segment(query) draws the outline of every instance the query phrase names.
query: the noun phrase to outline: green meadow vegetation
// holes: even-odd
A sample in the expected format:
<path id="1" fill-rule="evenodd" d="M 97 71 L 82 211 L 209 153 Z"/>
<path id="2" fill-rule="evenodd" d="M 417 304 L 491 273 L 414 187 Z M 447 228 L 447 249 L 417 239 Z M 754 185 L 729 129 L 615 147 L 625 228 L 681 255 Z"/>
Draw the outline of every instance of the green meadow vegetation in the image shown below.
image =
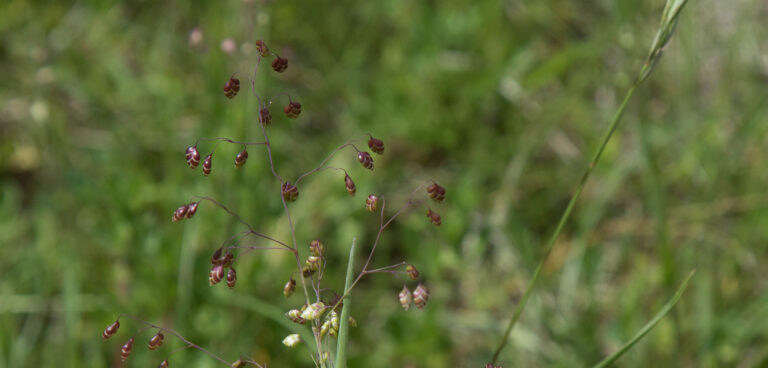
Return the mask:
<path id="1" fill-rule="evenodd" d="M 384 274 L 366 276 L 350 295 L 350 314 L 358 320 L 345 347 L 349 367 L 481 367 L 490 362 L 520 301 L 528 301 L 496 362 L 504 367 L 592 367 L 646 332 L 614 365 L 620 367 L 763 367 L 768 365 L 768 50 L 768 4 L 759 0 L 689 0 L 661 59 L 625 105 L 621 104 L 643 66 L 665 8 L 665 1 L 470 0 L 428 1 L 78 1 L 49 2 L 8 0 L 0 5 L 0 367 L 120 367 L 120 347 L 141 325 L 123 318 L 117 335 L 104 342 L 99 334 L 123 312 L 169 328 L 231 362 L 245 355 L 270 367 L 312 367 L 311 346 L 285 347 L 281 342 L 287 334 L 302 333 L 311 345 L 311 334 L 282 315 L 300 302 L 281 293 L 297 262 L 288 252 L 258 251 L 238 257 L 236 288 L 208 285 L 211 253 L 244 226 L 210 203 L 202 203 L 194 218 L 172 224 L 172 212 L 198 195 L 214 197 L 266 234 L 289 240 L 290 230 L 264 148 L 252 145 L 244 168 L 232 165 L 240 146 L 222 144 L 215 153 L 210 177 L 187 168 L 183 150 L 201 137 L 224 137 L 244 141 L 261 140 L 256 99 L 249 95 L 247 77 L 258 59 L 254 42 L 260 38 L 289 61 L 288 70 L 277 75 L 264 63 L 255 77 L 257 92 L 268 97 L 287 92 L 303 106 L 297 120 L 284 117 L 282 100 L 274 104 L 269 132 L 277 170 L 293 178 L 310 169 L 341 143 L 374 135 L 387 144 L 372 173 L 361 167 L 352 151 L 344 151 L 331 162 L 347 169 L 357 185 L 357 196 L 348 197 L 341 172 L 323 171 L 302 181 L 299 200 L 289 204 L 301 252 L 315 238 L 325 243 L 324 285 L 343 290 L 352 239 L 356 237 L 356 267 L 361 268 L 379 228 L 379 217 L 364 210 L 368 193 L 383 193 L 392 214 L 427 177 L 447 188 L 446 202 L 436 206 L 443 224 L 434 228 L 420 208 L 403 214 L 384 232 L 372 265 L 380 267 L 404 261 L 416 264 L 431 293 L 426 309 L 403 311 L 396 297 L 405 280 Z M 154 367 L 168 357 L 171 367 L 225 367 L 220 362 L 170 336 L 156 352 L 145 348 L 152 332 L 140 333 L 126 367 Z M 548 242 L 620 106 L 624 116 L 549 250 Z M 221 90 L 234 71 L 242 74 L 243 90 L 230 101 Z M 208 142 L 200 152 L 204 158 L 214 145 Z M 268 245 L 254 238 L 244 245 Z"/>

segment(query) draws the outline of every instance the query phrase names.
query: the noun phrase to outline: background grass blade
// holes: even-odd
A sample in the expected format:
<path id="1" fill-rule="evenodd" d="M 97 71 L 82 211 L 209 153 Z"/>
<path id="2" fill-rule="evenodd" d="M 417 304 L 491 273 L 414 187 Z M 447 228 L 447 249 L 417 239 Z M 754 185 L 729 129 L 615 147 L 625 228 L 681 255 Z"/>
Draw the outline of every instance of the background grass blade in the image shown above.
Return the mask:
<path id="1" fill-rule="evenodd" d="M 674 295 L 654 317 L 629 341 L 623 345 L 620 349 L 600 362 L 593 366 L 593 368 L 599 368 L 608 367 L 625 353 L 635 344 L 643 338 L 675 305 L 687 288 L 689 282 L 696 270 L 692 270 L 680 286 Z"/>

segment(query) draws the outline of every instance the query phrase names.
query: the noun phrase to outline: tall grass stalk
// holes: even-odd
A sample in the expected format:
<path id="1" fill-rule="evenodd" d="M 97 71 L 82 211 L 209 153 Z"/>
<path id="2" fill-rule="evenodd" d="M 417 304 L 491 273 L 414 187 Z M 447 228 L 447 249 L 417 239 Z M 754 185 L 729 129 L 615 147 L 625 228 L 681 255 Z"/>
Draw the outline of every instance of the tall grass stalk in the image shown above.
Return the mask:
<path id="1" fill-rule="evenodd" d="M 552 235 L 546 244 L 544 255 L 537 266 L 527 287 L 521 299 L 516 308 L 490 363 L 495 364 L 498 360 L 500 354 L 505 346 L 516 323 L 519 319 L 526 305 L 534 286 L 538 280 L 543 266 L 546 262 L 559 235 L 570 216 L 575 205 L 583 189 L 593 170 L 599 161 L 607 145 L 620 122 L 627 104 L 638 87 L 651 73 L 662 54 L 664 48 L 672 37 L 682 10 L 688 0 L 668 0 L 663 11 L 660 25 L 645 61 L 635 80 L 627 92 L 620 106 L 614 115 L 598 149 L 580 180 Z"/>

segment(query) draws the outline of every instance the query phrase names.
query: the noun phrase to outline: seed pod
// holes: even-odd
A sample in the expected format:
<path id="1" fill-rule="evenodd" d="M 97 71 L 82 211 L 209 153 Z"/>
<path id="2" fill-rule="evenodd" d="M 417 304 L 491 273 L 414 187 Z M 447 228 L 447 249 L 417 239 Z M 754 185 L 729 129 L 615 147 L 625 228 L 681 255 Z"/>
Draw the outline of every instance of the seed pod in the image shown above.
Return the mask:
<path id="1" fill-rule="evenodd" d="M 235 156 L 235 167 L 241 167 L 245 164 L 248 157 L 248 153 L 245 148 Z"/>
<path id="2" fill-rule="evenodd" d="M 294 347 L 298 345 L 301 341 L 299 334 L 289 334 L 282 342 L 283 344 L 289 347 Z"/>
<path id="3" fill-rule="evenodd" d="M 257 52 L 263 57 L 269 56 L 269 50 L 267 46 L 264 42 L 263 40 L 257 40 L 255 43 Z"/>
<path id="4" fill-rule="evenodd" d="M 122 347 L 121 350 L 121 357 L 122 361 L 126 361 L 128 358 L 131 352 L 133 347 L 134 339 L 132 336 Z"/>
<path id="5" fill-rule="evenodd" d="M 287 202 L 291 202 L 296 201 L 299 195 L 299 193 L 297 187 L 291 184 L 291 183 L 287 181 L 282 185 L 281 189 L 283 197 Z"/>
<path id="6" fill-rule="evenodd" d="M 443 187 L 433 182 L 433 184 L 427 187 L 427 192 L 430 198 L 437 202 L 441 202 L 444 200 L 446 191 Z"/>
<path id="7" fill-rule="evenodd" d="M 248 364 L 241 359 L 238 359 L 238 360 L 232 363 L 230 367 L 233 368 L 245 368 L 247 365 Z"/>
<path id="8" fill-rule="evenodd" d="M 429 292 L 427 288 L 423 284 L 419 283 L 419 284 L 416 288 L 413 293 L 413 297 L 414 303 L 418 309 L 422 309 L 424 308 L 429 298 Z"/>
<path id="9" fill-rule="evenodd" d="M 429 209 L 426 215 L 435 226 L 440 226 L 441 224 L 441 218 L 439 214 Z"/>
<path id="10" fill-rule="evenodd" d="M 310 242 L 309 249 L 310 252 L 313 256 L 322 257 L 324 250 L 324 245 L 318 240 L 313 240 Z"/>
<path id="11" fill-rule="evenodd" d="M 200 160 L 200 155 L 196 147 L 197 146 L 191 146 L 187 148 L 186 153 L 186 161 L 189 166 L 191 169 L 195 169 L 199 164 Z"/>
<path id="12" fill-rule="evenodd" d="M 212 167 L 212 153 L 208 155 L 207 155 L 204 160 L 203 162 L 203 166 L 202 170 L 205 176 L 207 176 L 211 173 Z"/>
<path id="13" fill-rule="evenodd" d="M 151 350 L 155 350 L 163 344 L 164 336 L 161 332 L 159 332 L 155 335 L 149 340 L 148 347 Z"/>
<path id="14" fill-rule="evenodd" d="M 230 99 L 234 98 L 236 96 L 240 89 L 240 83 L 239 79 L 235 78 L 230 78 L 226 83 L 223 89 L 225 96 Z"/>
<path id="15" fill-rule="evenodd" d="M 374 169 L 374 162 L 370 154 L 366 152 L 362 151 L 358 152 L 358 160 L 362 165 L 364 167 L 367 169 L 372 170 Z"/>
<path id="16" fill-rule="evenodd" d="M 314 271 L 309 268 L 309 267 L 305 265 L 305 266 L 302 267 L 302 273 L 303 277 L 310 277 L 313 273 L 314 275 Z"/>
<path id="17" fill-rule="evenodd" d="M 320 336 L 321 338 L 325 336 L 327 334 L 331 327 L 331 322 L 329 321 L 325 321 L 321 326 L 320 332 Z"/>
<path id="18" fill-rule="evenodd" d="M 384 143 L 383 141 L 373 137 L 374 136 L 369 136 L 370 138 L 368 141 L 368 145 L 371 150 L 372 151 L 380 155 L 383 154 L 384 150 Z"/>
<path id="19" fill-rule="evenodd" d="M 288 282 L 284 285 L 283 293 L 286 297 L 290 297 L 293 293 L 295 291 L 296 285 L 296 281 L 291 277 Z"/>
<path id="20" fill-rule="evenodd" d="M 218 283 L 223 279 L 224 275 L 224 268 L 222 264 L 216 264 L 211 270 L 209 274 L 209 281 L 211 286 L 212 286 Z"/>
<path id="21" fill-rule="evenodd" d="M 287 69 L 288 65 L 288 60 L 285 58 L 281 58 L 283 57 L 276 56 L 276 57 L 271 64 L 273 69 L 277 72 L 281 73 Z"/>
<path id="22" fill-rule="evenodd" d="M 227 275 L 227 284 L 230 289 L 233 289 L 235 286 L 237 278 L 235 269 L 232 267 L 230 267 L 228 272 Z"/>
<path id="23" fill-rule="evenodd" d="M 160 365 L 159 364 L 158 368 L 168 368 L 169 366 L 169 362 L 166 358 L 166 360 L 162 361 Z"/>
<path id="24" fill-rule="evenodd" d="M 185 218 L 189 209 L 188 205 L 184 205 L 179 207 L 174 212 L 172 216 L 172 220 L 173 222 L 177 222 Z"/>
<path id="25" fill-rule="evenodd" d="M 290 101 L 289 104 L 284 107 L 284 112 L 288 118 L 294 119 L 298 117 L 300 115 L 301 111 L 301 105 L 300 103 L 295 101 Z"/>
<path id="26" fill-rule="evenodd" d="M 407 265 L 406 268 L 406 272 L 412 280 L 418 280 L 420 275 L 418 270 L 412 265 Z"/>
<path id="27" fill-rule="evenodd" d="M 192 218 L 195 214 L 199 204 L 199 202 L 193 202 L 189 204 L 188 205 L 188 210 L 186 214 L 186 218 Z"/>
<path id="28" fill-rule="evenodd" d="M 265 107 L 259 110 L 259 120 L 264 126 L 268 126 L 271 125 L 271 115 L 267 107 Z"/>
<path id="29" fill-rule="evenodd" d="M 301 311 L 296 309 L 290 309 L 285 315 L 294 322 L 300 324 L 305 324 L 306 320 L 301 317 Z"/>
<path id="30" fill-rule="evenodd" d="M 350 196 L 354 196 L 356 192 L 356 189 L 355 184 L 351 177 L 347 174 L 345 174 L 345 185 L 346 189 Z"/>
<path id="31" fill-rule="evenodd" d="M 375 212 L 377 209 L 379 200 L 377 196 L 373 194 L 370 194 L 366 199 L 366 209 L 370 212 Z"/>
<path id="32" fill-rule="evenodd" d="M 337 332 L 340 326 L 340 322 L 338 314 L 334 311 L 329 312 L 329 319 L 331 323 L 331 328 L 337 330 Z"/>
<path id="33" fill-rule="evenodd" d="M 313 272 L 317 272 L 319 270 L 321 263 L 321 258 L 316 256 L 309 256 L 306 261 L 305 263 L 308 268 Z"/>
<path id="34" fill-rule="evenodd" d="M 409 310 L 413 299 L 412 294 L 408 288 L 404 285 L 403 289 L 402 290 L 398 295 L 399 301 L 402 307 L 405 311 Z"/>
<path id="35" fill-rule="evenodd" d="M 106 328 L 103 332 L 102 336 L 104 340 L 107 340 L 117 332 L 120 326 L 120 322 L 116 320 L 115 322 L 106 327 Z"/>
<path id="36" fill-rule="evenodd" d="M 222 264 L 221 253 L 222 255 L 222 248 L 219 248 L 212 254 L 211 259 L 211 263 L 214 265 L 218 265 Z"/>
<path id="37" fill-rule="evenodd" d="M 326 306 L 323 302 L 318 302 L 309 305 L 306 309 L 302 312 L 301 317 L 306 320 L 314 320 L 318 318 L 322 315 L 325 310 Z"/>
<path id="38" fill-rule="evenodd" d="M 350 316 L 348 318 L 348 325 L 352 327 L 357 327 L 358 325 L 357 321 L 354 317 Z"/>

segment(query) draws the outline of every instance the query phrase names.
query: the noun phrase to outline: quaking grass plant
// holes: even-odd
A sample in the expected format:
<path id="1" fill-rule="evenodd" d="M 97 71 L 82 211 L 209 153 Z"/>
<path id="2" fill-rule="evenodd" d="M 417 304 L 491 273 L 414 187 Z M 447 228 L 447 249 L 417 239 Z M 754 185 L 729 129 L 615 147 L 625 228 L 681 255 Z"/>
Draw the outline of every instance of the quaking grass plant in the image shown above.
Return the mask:
<path id="1" fill-rule="evenodd" d="M 258 57 L 253 74 L 249 76 L 251 91 L 258 104 L 258 124 L 263 134 L 263 141 L 249 142 L 222 137 L 214 138 L 202 138 L 186 149 L 186 162 L 191 169 L 196 169 L 201 164 L 201 157 L 198 146 L 202 144 L 214 144 L 211 152 L 202 158 L 202 170 L 204 177 L 213 173 L 214 154 L 220 143 L 240 145 L 242 149 L 234 158 L 234 168 L 243 168 L 249 157 L 249 147 L 259 147 L 265 150 L 275 184 L 275 194 L 280 196 L 289 227 L 290 240 L 280 240 L 278 236 L 267 235 L 224 204 L 211 197 L 201 196 L 177 208 L 171 216 L 173 222 L 192 219 L 204 203 L 218 207 L 246 229 L 231 236 L 212 252 L 209 282 L 212 287 L 225 281 L 230 290 L 237 286 L 237 272 L 234 265 L 242 260 L 242 256 L 255 251 L 287 251 L 295 258 L 295 269 L 287 272 L 282 294 L 289 298 L 293 296 L 297 286 L 301 286 L 296 306 L 285 313 L 286 318 L 309 329 L 314 341 L 302 341 L 300 334 L 289 334 L 282 341 L 287 347 L 307 346 L 317 367 L 345 367 L 348 328 L 358 323 L 350 314 L 350 294 L 363 277 L 373 274 L 385 274 L 407 277 L 411 285 L 405 284 L 396 298 L 407 312 L 413 304 L 417 309 L 424 309 L 429 299 L 429 291 L 416 267 L 404 261 L 375 269 L 372 262 L 383 233 L 398 217 L 410 209 L 425 208 L 427 220 L 436 226 L 441 226 L 441 217 L 428 203 L 427 197 L 435 203 L 444 202 L 446 189 L 433 180 L 425 181 L 414 189 L 405 203 L 391 215 L 386 215 L 387 201 L 383 195 L 371 194 L 366 197 L 364 205 L 368 212 L 379 214 L 379 228 L 360 272 L 355 272 L 356 239 L 352 239 L 343 288 L 329 287 L 324 283 L 324 274 L 328 269 L 324 243 L 318 239 L 297 239 L 289 204 L 299 199 L 299 189 L 305 179 L 313 174 L 329 171 L 343 174 L 343 183 L 348 195 L 355 198 L 358 188 L 346 168 L 329 166 L 330 159 L 345 150 L 352 152 L 362 167 L 371 171 L 375 168 L 372 154 L 357 147 L 363 139 L 349 140 L 336 148 L 317 166 L 291 180 L 277 172 L 268 131 L 273 121 L 270 108 L 278 99 L 287 98 L 283 111 L 287 118 L 294 119 L 300 116 L 302 105 L 283 92 L 267 100 L 256 92 L 256 72 L 263 59 L 272 58 L 271 68 L 279 74 L 288 68 L 288 60 L 270 50 L 261 39 L 255 42 Z M 122 314 L 103 331 L 102 337 L 106 340 L 117 334 L 123 320 L 130 320 L 140 326 L 121 348 L 121 360 L 126 361 L 132 353 L 136 336 L 145 331 L 154 332 L 146 344 L 150 351 L 161 347 L 167 334 L 176 338 L 185 345 L 180 349 L 196 349 L 233 368 L 251 366 L 266 367 L 266 363 L 260 363 L 249 357 L 243 356 L 234 361 L 225 359 L 190 341 L 173 329 L 154 324 L 128 314 Z M 240 91 L 240 80 L 235 72 L 225 84 L 223 90 L 225 97 L 233 100 Z M 385 151 L 385 142 L 368 134 L 367 147 L 373 154 L 382 155 Z M 240 245 L 249 238 L 259 238 L 267 242 L 266 246 Z M 161 368 L 170 367 L 170 351 L 158 366 Z M 337 339 L 335 354 L 331 348 L 332 339 Z M 309 244 L 304 249 L 300 244 Z"/>
<path id="2" fill-rule="evenodd" d="M 644 63 L 610 123 L 597 150 L 579 182 L 544 249 L 544 253 L 534 272 L 522 297 L 516 307 L 510 321 L 490 362 L 484 367 L 489 368 L 495 368 L 501 354 L 516 323 L 520 318 L 532 291 L 539 278 L 543 266 L 546 262 L 558 237 L 569 217 L 581 193 L 593 170 L 598 163 L 607 144 L 618 127 L 626 107 L 635 91 L 649 76 L 660 59 L 675 30 L 681 13 L 688 0 L 667 0 L 662 15 L 659 27 Z M 670 300 L 635 336 L 614 353 L 595 365 L 595 367 L 604 367 L 609 365 L 620 357 L 649 332 L 673 307 L 685 291 L 694 271 L 691 271 Z"/>

